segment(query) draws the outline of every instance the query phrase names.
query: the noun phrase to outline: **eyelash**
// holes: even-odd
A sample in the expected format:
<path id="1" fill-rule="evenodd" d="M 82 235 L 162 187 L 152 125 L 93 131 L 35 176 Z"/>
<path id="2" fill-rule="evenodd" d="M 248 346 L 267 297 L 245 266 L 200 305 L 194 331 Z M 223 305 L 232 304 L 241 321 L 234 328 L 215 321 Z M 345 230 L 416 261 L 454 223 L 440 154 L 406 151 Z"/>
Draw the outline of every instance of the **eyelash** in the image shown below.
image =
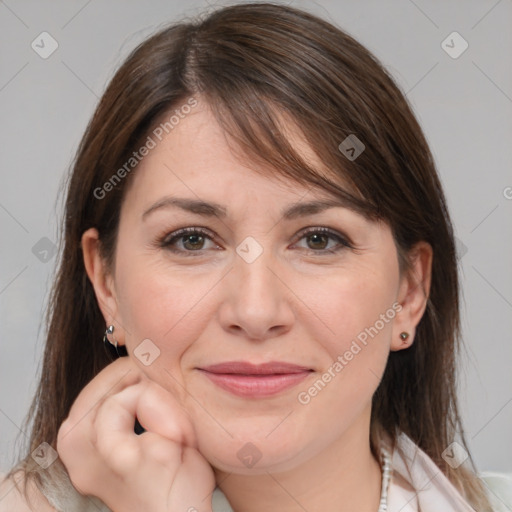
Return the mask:
<path id="1" fill-rule="evenodd" d="M 199 249 L 195 251 L 176 249 L 171 247 L 176 241 L 188 235 L 201 235 L 206 237 L 213 242 L 214 235 L 207 229 L 199 227 L 186 227 L 161 237 L 157 242 L 157 246 L 178 254 L 186 256 L 199 256 L 205 249 Z M 338 243 L 337 247 L 333 249 L 320 249 L 318 250 L 310 249 L 305 250 L 316 255 L 334 254 L 346 248 L 353 249 L 352 245 L 347 239 L 337 232 L 325 227 L 310 227 L 302 231 L 298 236 L 295 243 L 312 234 L 320 234 L 327 235 Z"/>

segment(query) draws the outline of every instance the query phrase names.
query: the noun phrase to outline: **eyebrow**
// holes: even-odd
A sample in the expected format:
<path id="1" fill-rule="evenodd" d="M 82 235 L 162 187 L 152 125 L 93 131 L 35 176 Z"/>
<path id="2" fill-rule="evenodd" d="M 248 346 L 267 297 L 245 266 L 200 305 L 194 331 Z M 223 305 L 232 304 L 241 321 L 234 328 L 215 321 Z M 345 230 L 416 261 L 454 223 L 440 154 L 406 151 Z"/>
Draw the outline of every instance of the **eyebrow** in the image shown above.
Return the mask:
<path id="1" fill-rule="evenodd" d="M 178 208 L 199 215 L 206 217 L 215 217 L 223 218 L 227 217 L 227 209 L 223 206 L 217 203 L 204 201 L 195 199 L 172 197 L 164 197 L 156 202 L 143 213 L 142 220 L 144 220 L 152 213 L 158 210 L 172 208 Z M 281 211 L 282 218 L 288 220 L 318 213 L 330 208 L 337 207 L 348 207 L 346 201 L 339 199 L 327 199 L 300 203 L 295 203 Z"/>

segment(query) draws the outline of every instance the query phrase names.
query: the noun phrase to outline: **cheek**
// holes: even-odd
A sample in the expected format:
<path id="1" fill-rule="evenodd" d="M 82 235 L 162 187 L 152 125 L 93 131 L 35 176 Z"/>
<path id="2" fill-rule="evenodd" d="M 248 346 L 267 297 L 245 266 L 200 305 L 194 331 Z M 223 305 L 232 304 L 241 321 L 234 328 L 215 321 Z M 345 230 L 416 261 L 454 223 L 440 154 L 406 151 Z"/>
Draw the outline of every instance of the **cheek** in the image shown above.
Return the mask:
<path id="1" fill-rule="evenodd" d="M 389 353 L 393 321 L 400 306 L 395 302 L 397 290 L 397 273 L 391 268 L 382 267 L 377 271 L 367 265 L 330 282 L 328 287 L 315 307 L 329 328 L 329 335 L 318 340 L 329 357 L 323 358 L 323 364 L 316 381 L 310 386 L 299 389 L 298 402 L 323 424 L 325 417 L 325 411 L 330 411 L 348 420 L 357 416 L 370 401 L 383 375 Z"/>
<path id="2" fill-rule="evenodd" d="M 308 418 L 308 429 L 313 432 L 320 431 L 324 432 L 326 438 L 334 438 L 351 424 L 368 406 L 384 372 L 388 356 L 393 321 L 399 308 L 395 302 L 396 292 L 396 283 L 391 269 L 389 274 L 383 273 L 379 275 L 366 268 L 349 276 L 330 281 L 329 287 L 324 287 L 326 293 L 319 297 L 313 309 L 317 311 L 329 328 L 329 335 L 318 340 L 328 357 L 322 358 L 322 365 L 317 374 L 315 380 L 297 389 L 297 412 Z"/>
<path id="3" fill-rule="evenodd" d="M 159 363 L 166 368 L 175 368 L 179 363 L 180 357 L 193 341 L 199 337 L 212 313 L 207 311 L 208 303 L 205 299 L 217 280 L 210 275 L 193 275 L 185 269 L 179 271 L 166 269 L 161 265 L 149 263 L 141 259 L 140 261 L 134 260 L 130 265 L 121 263 L 116 272 L 118 283 L 118 299 L 120 315 L 126 331 L 126 343 L 131 354 L 143 340 L 150 339 L 160 350 Z"/>
<path id="4" fill-rule="evenodd" d="M 318 316 L 326 326 L 328 334 L 323 343 L 333 360 L 339 355 L 350 349 L 356 340 L 362 347 L 371 340 L 389 340 L 393 321 L 396 314 L 397 277 L 392 269 L 382 268 L 375 271 L 366 266 L 325 281 L 323 288 L 323 293 L 318 295 L 314 303 L 308 300 L 308 304 L 312 304 L 311 310 L 318 312 Z"/>

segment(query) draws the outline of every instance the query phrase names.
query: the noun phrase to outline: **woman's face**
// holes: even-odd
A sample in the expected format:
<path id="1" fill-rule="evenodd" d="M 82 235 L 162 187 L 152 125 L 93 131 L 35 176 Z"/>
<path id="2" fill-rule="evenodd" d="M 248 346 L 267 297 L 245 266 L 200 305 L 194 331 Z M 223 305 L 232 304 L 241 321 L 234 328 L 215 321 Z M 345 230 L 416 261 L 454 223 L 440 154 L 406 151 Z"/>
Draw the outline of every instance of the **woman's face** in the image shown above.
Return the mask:
<path id="1" fill-rule="evenodd" d="M 347 435 L 368 438 L 371 398 L 380 381 L 389 354 L 404 327 L 400 302 L 406 291 L 399 273 L 397 251 L 388 225 L 371 221 L 344 207 L 300 208 L 308 202 L 336 199 L 324 191 L 274 179 L 251 170 L 251 162 L 234 157 L 219 126 L 207 108 L 200 104 L 151 150 L 138 166 L 122 207 L 110 297 L 104 297 L 104 314 L 116 327 L 116 335 L 147 376 L 173 393 L 190 414 L 203 455 L 218 469 L 235 472 L 286 470 L 308 459 Z M 207 373 L 204 368 L 233 361 L 257 364 L 280 362 L 294 367 L 267 366 L 268 376 L 247 376 L 252 370 L 231 366 Z M 301 144 L 302 151 L 315 161 L 314 154 Z"/>

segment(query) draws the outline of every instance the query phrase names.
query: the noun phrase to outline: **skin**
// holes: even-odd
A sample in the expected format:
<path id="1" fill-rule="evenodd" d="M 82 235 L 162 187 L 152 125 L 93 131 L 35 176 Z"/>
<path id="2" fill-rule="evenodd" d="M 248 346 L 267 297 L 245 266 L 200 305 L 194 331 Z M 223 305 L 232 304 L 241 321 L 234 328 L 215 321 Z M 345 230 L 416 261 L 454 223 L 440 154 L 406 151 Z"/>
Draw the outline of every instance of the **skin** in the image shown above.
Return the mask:
<path id="1" fill-rule="evenodd" d="M 93 228 L 83 234 L 82 243 L 86 268 L 107 324 L 114 324 L 117 343 L 126 345 L 130 356 L 115 363 L 118 372 L 129 367 L 136 379 L 109 393 L 115 396 L 123 387 L 144 384 L 155 404 L 161 403 L 170 427 L 159 427 L 157 404 L 139 413 L 145 394 L 119 401 L 125 422 L 117 427 L 127 436 L 126 446 L 153 433 L 155 444 L 167 438 L 197 450 L 237 512 L 319 510 L 330 512 L 377 511 L 380 494 L 381 470 L 370 451 L 369 434 L 372 396 L 380 382 L 390 351 L 407 348 L 414 340 L 414 331 L 423 314 L 430 285 L 432 250 L 427 243 L 419 243 L 410 254 L 412 272 L 400 276 L 396 247 L 388 224 L 373 222 L 342 206 L 291 220 L 281 219 L 281 210 L 296 203 L 333 197 L 326 192 L 259 174 L 255 165 L 237 156 L 205 103 L 201 104 L 175 127 L 143 160 L 136 170 L 122 206 L 114 268 L 108 269 L 98 251 L 98 232 Z M 256 363 L 279 360 L 313 369 L 305 381 L 275 396 L 257 399 L 237 397 L 217 387 L 196 368 L 236 359 Z M 299 403 L 298 394 L 308 390 L 350 346 L 359 333 L 371 326 L 397 302 L 402 308 L 323 389 L 306 404 Z M 143 219 L 143 213 L 165 196 L 199 199 L 224 205 L 227 217 L 206 217 L 174 207 L 158 208 Z M 177 252 L 159 245 L 157 240 L 183 227 L 199 227 L 209 230 L 213 239 L 182 236 L 173 245 Z M 254 238 L 264 251 L 254 262 L 248 264 L 235 250 L 248 235 Z M 147 338 L 160 350 L 159 357 L 146 367 L 133 352 Z M 350 240 L 352 247 L 341 246 L 338 252 L 328 251 L 340 245 L 332 236 L 300 234 L 307 227 L 327 227 Z M 245 466 L 236 454 L 248 441 L 256 446 L 262 458 L 251 468 Z M 320 162 L 291 123 L 287 126 L 292 142 L 313 162 Z M 104 420 L 89 423 L 88 430 L 111 428 L 116 416 L 103 412 Z M 67 428 L 91 405 L 96 403 L 91 397 L 77 405 Z M 61 435 L 59 452 L 69 470 L 77 456 L 66 450 Z M 135 412 L 148 432 L 134 437 L 130 429 Z M 88 392 L 99 396 L 107 390 L 107 379 L 97 383 L 95 378 Z M 207 496 L 210 476 L 200 462 L 205 491 Z M 100 451 L 90 456 L 92 466 L 102 467 Z M 399 335 L 403 330 L 411 334 L 405 346 Z M 80 481 L 80 464 L 75 464 L 76 482 Z M 139 481 L 151 480 L 141 472 Z M 176 477 L 176 466 L 167 478 Z M 149 439 L 144 450 L 151 452 Z M 92 489 L 100 483 L 88 482 Z"/>

